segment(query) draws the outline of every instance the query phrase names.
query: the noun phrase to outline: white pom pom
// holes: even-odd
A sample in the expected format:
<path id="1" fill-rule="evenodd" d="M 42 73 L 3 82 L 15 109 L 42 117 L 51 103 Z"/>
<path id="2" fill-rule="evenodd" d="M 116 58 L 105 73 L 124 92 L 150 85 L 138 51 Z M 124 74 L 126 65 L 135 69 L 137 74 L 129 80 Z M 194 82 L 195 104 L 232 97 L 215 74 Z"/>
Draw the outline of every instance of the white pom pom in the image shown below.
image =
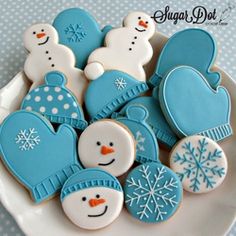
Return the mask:
<path id="1" fill-rule="evenodd" d="M 103 68 L 102 64 L 101 64 L 97 62 L 94 62 L 90 63 L 85 67 L 84 72 L 85 76 L 90 80 L 94 80 L 101 76 L 104 72 L 104 68 Z"/>

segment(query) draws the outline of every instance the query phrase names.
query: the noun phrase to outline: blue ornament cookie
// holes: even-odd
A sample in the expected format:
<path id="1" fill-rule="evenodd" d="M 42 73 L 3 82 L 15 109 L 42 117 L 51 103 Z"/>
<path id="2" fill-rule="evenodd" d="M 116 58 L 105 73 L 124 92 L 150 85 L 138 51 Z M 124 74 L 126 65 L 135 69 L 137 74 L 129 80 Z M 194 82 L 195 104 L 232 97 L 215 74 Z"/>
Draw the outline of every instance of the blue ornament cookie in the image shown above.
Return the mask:
<path id="1" fill-rule="evenodd" d="M 198 29 L 190 28 L 192 29 L 186 29 L 175 34 L 168 40 L 163 49 L 158 59 L 156 67 L 155 72 L 148 82 L 153 86 L 159 86 L 161 81 L 167 74 L 171 70 L 178 66 L 184 65 L 192 67 L 199 71 L 206 79 L 212 88 L 216 88 L 220 84 L 221 78 L 219 72 L 212 72 L 211 69 L 215 59 L 217 51 L 217 47 L 215 41 L 211 35 L 206 31 L 198 28 Z"/>
<path id="2" fill-rule="evenodd" d="M 25 109 L 29 111 L 34 111 L 39 113 L 47 118 L 50 122 L 55 123 L 63 124 L 64 123 L 68 124 L 75 128 L 83 130 L 87 127 L 87 123 L 84 117 L 83 111 L 76 99 L 70 90 L 65 87 L 66 82 L 66 78 L 62 73 L 55 71 L 46 74 L 45 79 L 45 84 L 40 86 L 33 90 L 29 92 L 23 101 L 21 105 L 21 109 Z"/>
<path id="3" fill-rule="evenodd" d="M 180 205 L 182 198 L 182 186 L 180 181 L 177 175 L 171 170 L 163 165 L 159 163 L 146 163 L 138 166 L 130 172 L 125 182 L 124 188 L 125 196 L 125 201 L 126 207 L 130 214 L 134 217 L 141 221 L 148 223 L 156 223 L 165 221 L 169 219 L 176 211 Z"/>
<path id="4" fill-rule="evenodd" d="M 91 81 L 86 92 L 85 97 L 85 102 L 86 108 L 89 114 L 92 121 L 95 121 L 100 119 L 109 117 L 112 113 L 118 109 L 123 105 L 130 100 L 147 91 L 148 87 L 145 82 L 141 82 L 135 79 L 129 75 L 123 72 L 114 70 L 105 71 L 100 77 L 93 81 Z"/>
<path id="5" fill-rule="evenodd" d="M 53 25 L 57 31 L 59 36 L 59 43 L 63 44 L 71 49 L 75 55 L 76 59 L 76 67 L 83 69 L 86 65 L 88 57 L 91 53 L 93 51 L 97 48 L 103 46 L 104 39 L 107 32 L 113 27 L 109 26 L 105 26 L 101 31 L 98 24 L 94 18 L 90 14 L 84 10 L 79 8 L 71 8 L 63 11 L 58 14 L 54 20 Z"/>
<path id="6" fill-rule="evenodd" d="M 157 141 L 155 136 L 151 128 L 146 122 L 147 118 L 148 118 L 149 114 L 146 108 L 142 106 L 133 104 L 130 105 L 126 107 L 125 113 L 123 117 L 118 117 L 116 120 L 124 124 L 132 133 L 136 141 L 136 161 L 141 163 L 152 162 L 159 162 L 159 149 Z"/>
<path id="7" fill-rule="evenodd" d="M 76 144 L 77 146 L 77 137 L 75 131 L 68 125 L 61 125 L 56 132 L 49 121 L 37 113 L 21 110 L 9 115 L 0 126 L 0 148 L 2 160 L 8 169 L 17 179 L 21 183 L 29 190 L 34 201 L 38 203 L 52 197 L 60 191 L 65 181 L 74 173 L 82 169 L 82 168 L 77 159 Z"/>
<path id="8" fill-rule="evenodd" d="M 233 134 L 232 133 L 232 129 L 230 125 L 230 119 L 231 105 L 230 96 L 226 88 L 219 86 L 216 90 L 212 89 L 206 80 L 199 72 L 192 68 L 187 66 L 180 66 L 171 71 L 162 82 L 160 85 L 159 94 L 161 107 L 168 122 L 179 137 L 190 136 L 190 135 L 199 134 L 210 138 L 216 141 L 220 141 Z"/>

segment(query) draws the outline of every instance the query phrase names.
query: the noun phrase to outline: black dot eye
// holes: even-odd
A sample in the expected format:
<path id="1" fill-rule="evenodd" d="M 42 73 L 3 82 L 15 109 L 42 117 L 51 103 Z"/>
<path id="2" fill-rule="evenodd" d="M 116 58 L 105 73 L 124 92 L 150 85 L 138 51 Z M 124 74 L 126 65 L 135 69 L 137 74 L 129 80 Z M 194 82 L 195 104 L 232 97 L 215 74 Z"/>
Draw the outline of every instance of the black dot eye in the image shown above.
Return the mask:
<path id="1" fill-rule="evenodd" d="M 101 142 L 97 141 L 96 145 L 97 144 L 99 147 L 101 144 Z"/>
<path id="2" fill-rule="evenodd" d="M 114 145 L 113 142 L 110 142 L 109 145 L 112 146 Z"/>
<path id="3" fill-rule="evenodd" d="M 41 29 L 41 32 L 44 32 L 44 29 Z"/>
<path id="4" fill-rule="evenodd" d="M 98 194 L 97 193 L 96 198 L 100 198 L 100 195 Z"/>
<path id="5" fill-rule="evenodd" d="M 82 201 L 86 201 L 86 197 L 82 197 Z"/>
<path id="6" fill-rule="evenodd" d="M 144 22 L 147 24 L 148 24 L 148 21 Z"/>
<path id="7" fill-rule="evenodd" d="M 34 34 L 36 34 L 35 30 L 33 33 Z"/>
<path id="8" fill-rule="evenodd" d="M 141 18 L 139 15 L 138 19 L 140 20 Z"/>

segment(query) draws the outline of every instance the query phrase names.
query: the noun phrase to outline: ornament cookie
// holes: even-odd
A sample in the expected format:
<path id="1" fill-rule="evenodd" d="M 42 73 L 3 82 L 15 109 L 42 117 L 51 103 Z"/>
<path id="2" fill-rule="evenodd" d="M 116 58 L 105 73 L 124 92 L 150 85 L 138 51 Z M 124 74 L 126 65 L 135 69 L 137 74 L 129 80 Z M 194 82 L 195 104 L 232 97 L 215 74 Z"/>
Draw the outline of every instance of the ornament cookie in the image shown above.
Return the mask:
<path id="1" fill-rule="evenodd" d="M 155 136 L 151 128 L 146 122 L 147 119 L 149 115 L 147 110 L 145 107 L 138 105 L 133 104 L 133 105 L 128 106 L 125 111 L 125 113 L 123 117 L 118 117 L 116 120 L 122 123 L 129 128 L 135 138 L 136 142 L 136 161 L 141 162 L 139 163 L 154 162 L 159 162 L 159 149 L 157 141 Z"/>
<path id="2" fill-rule="evenodd" d="M 227 160 L 223 150 L 218 144 L 211 139 L 198 135 L 190 136 L 183 139 L 175 146 L 171 153 L 170 158 L 170 166 L 173 171 L 178 175 L 182 183 L 184 190 L 195 193 L 204 193 L 209 192 L 215 189 L 222 183 L 225 178 L 228 169 Z"/>
<path id="3" fill-rule="evenodd" d="M 78 145 L 78 151 L 80 160 L 82 164 L 85 168 L 99 167 L 110 173 L 115 176 L 119 176 L 125 173 L 132 165 L 135 159 L 135 141 L 132 135 L 127 128 L 120 123 L 113 120 L 106 119 L 106 120 L 97 121 L 88 126 L 83 132 L 80 137 Z"/>
<path id="4" fill-rule="evenodd" d="M 61 124 L 66 123 L 70 125 L 75 128 L 83 130 L 87 127 L 87 123 L 84 117 L 83 111 L 80 105 L 77 101 L 73 94 L 65 86 L 66 82 L 66 78 L 62 73 L 55 71 L 46 74 L 45 79 L 45 84 L 38 87 L 30 91 L 24 99 L 21 106 L 21 109 L 38 112 L 47 118 L 53 123 L 57 123 Z"/>
<path id="5" fill-rule="evenodd" d="M 61 125 L 56 132 L 51 124 L 44 118 L 40 114 L 35 113 L 22 110 L 10 114 L 0 126 L 0 148 L 2 160 L 8 169 L 16 178 L 23 185 L 29 190 L 34 201 L 38 203 L 52 197 L 60 191 L 65 181 L 74 173 L 82 169 L 82 168 L 77 160 L 77 154 L 76 150 L 77 138 L 75 131 L 68 125 Z"/>
<path id="6" fill-rule="evenodd" d="M 107 71 L 96 80 L 90 82 L 87 90 L 85 96 L 85 105 L 89 115 L 92 121 L 95 121 L 104 118 L 110 117 L 112 113 L 118 109 L 127 102 L 141 94 L 145 92 L 149 89 L 146 83 L 138 81 L 129 75 L 120 71 Z"/>
<path id="7" fill-rule="evenodd" d="M 27 76 L 33 83 L 31 89 L 35 88 L 42 84 L 44 77 L 48 72 L 57 70 L 65 74 L 68 80 L 66 84 L 67 88 L 71 90 L 78 100 L 79 103 L 83 104 L 83 97 L 88 83 L 81 70 L 75 67 L 75 58 L 73 53 L 70 49 L 65 46 L 58 43 L 58 36 L 57 32 L 51 25 L 47 24 L 36 24 L 27 29 L 24 34 L 24 42 L 25 48 L 29 51 L 29 55 L 28 55 L 24 65 L 24 70 Z"/>
<path id="8" fill-rule="evenodd" d="M 217 47 L 216 43 L 214 39 L 207 31 L 200 29 L 193 29 L 186 29 L 175 34 L 169 39 L 162 50 L 157 63 L 156 67 L 155 72 L 148 82 L 153 86 L 159 86 L 162 79 L 166 76 L 169 71 L 173 69 L 177 66 L 184 65 L 192 67 L 199 71 L 206 79 L 212 88 L 216 89 L 220 83 L 221 79 L 219 72 L 212 72 L 211 68 L 215 60 L 217 52 Z"/>
<path id="9" fill-rule="evenodd" d="M 163 165 L 159 163 L 146 163 L 138 166 L 130 172 L 125 182 L 124 188 L 125 196 L 125 201 L 126 207 L 130 214 L 134 217 L 141 221 L 148 223 L 156 223 L 165 221 L 169 219 L 177 210 L 180 205 L 182 198 L 182 186 L 180 181 L 177 175 L 171 170 Z"/>
<path id="10" fill-rule="evenodd" d="M 98 24 L 94 18 L 89 13 L 82 9 L 78 8 L 70 8 L 72 9 L 67 9 L 59 13 L 54 20 L 53 25 L 57 31 L 59 36 L 59 43 L 64 45 L 70 48 L 73 52 L 76 58 L 76 67 L 82 69 L 86 66 L 88 58 L 92 51 L 99 47 L 103 46 L 104 38 L 106 34 L 112 27 L 110 26 L 105 26 L 101 31 Z"/>
<path id="11" fill-rule="evenodd" d="M 146 14 L 142 12 L 133 12 L 128 14 L 124 20 L 124 26 L 120 28 L 113 29 L 108 32 L 105 38 L 105 47 L 99 48 L 92 52 L 88 59 L 88 64 L 85 69 L 85 73 L 88 79 L 95 79 L 99 77 L 102 72 L 100 69 L 96 71 L 96 65 L 99 69 L 101 66 L 106 70 L 119 70 L 124 72 L 130 75 L 139 81 L 146 82 L 146 76 L 143 67 L 143 65 L 147 64 L 151 59 L 153 52 L 153 50 L 149 40 L 154 34 L 155 30 L 155 26 L 154 22 L 151 17 Z"/>
<path id="12" fill-rule="evenodd" d="M 115 177 L 108 173 L 100 169 L 96 168 L 90 168 L 78 172 L 70 177 L 65 183 L 61 192 L 61 200 L 63 209 L 68 218 L 76 225 L 82 228 L 90 230 L 94 230 L 99 229 L 105 227 L 113 222 L 119 215 L 122 209 L 124 200 L 122 188 L 119 182 Z"/>
<path id="13" fill-rule="evenodd" d="M 208 137 L 216 141 L 220 141 L 229 136 L 232 135 L 232 129 L 230 125 L 230 119 L 231 105 L 230 96 L 226 88 L 220 86 L 214 91 L 204 77 L 196 70 L 190 67 L 184 66 L 180 66 L 172 70 L 160 84 L 159 97 L 162 110 L 168 122 L 179 137 L 188 136 L 198 134 Z"/>

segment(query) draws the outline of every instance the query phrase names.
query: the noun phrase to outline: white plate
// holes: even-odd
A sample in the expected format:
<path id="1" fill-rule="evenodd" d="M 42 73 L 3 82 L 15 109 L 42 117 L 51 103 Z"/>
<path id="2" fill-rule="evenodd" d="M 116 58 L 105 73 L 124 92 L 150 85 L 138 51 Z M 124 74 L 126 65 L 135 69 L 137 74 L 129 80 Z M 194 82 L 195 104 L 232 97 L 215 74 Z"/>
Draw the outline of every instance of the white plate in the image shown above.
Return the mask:
<path id="1" fill-rule="evenodd" d="M 61 208 L 59 199 L 55 198 L 37 206 L 31 200 L 28 193 L 8 172 L 0 161 L 0 199 L 6 208 L 16 220 L 20 227 L 26 235 L 37 236 L 47 236 L 100 235 L 106 236 L 127 235 L 159 235 L 163 236 L 168 235 L 215 235 L 222 235 L 228 232 L 235 218 L 236 212 L 236 156 L 235 145 L 236 137 L 235 134 L 220 144 L 224 150 L 228 158 L 229 168 L 228 174 L 223 184 L 216 190 L 208 194 L 196 195 L 184 193 L 184 198 L 181 206 L 177 212 L 171 219 L 164 223 L 153 225 L 145 224 L 138 221 L 131 217 L 124 209 L 118 219 L 111 225 L 101 230 L 95 231 L 85 231 L 74 226 L 64 215 Z M 0 102 L 0 106 L 5 113 L 12 112 L 18 105 L 16 101 L 20 101 L 27 90 L 28 83 L 24 80 L 24 75 L 21 73 L 15 77 L 7 88 L 0 91 L 4 91 L 3 101 Z M 232 122 L 236 120 L 236 86 L 231 77 L 221 70 L 222 76 L 222 83 L 228 90 L 231 95 L 232 105 L 231 122 L 233 126 L 234 133 L 236 133 L 236 124 Z M 152 39 L 152 43 L 155 50 L 156 57 L 167 38 L 163 35 L 158 34 Z M 154 60 L 146 67 L 150 75 L 153 70 L 156 60 Z M 162 159 L 167 158 L 166 153 L 163 153 Z M 16 97 L 12 101 L 13 94 Z"/>

